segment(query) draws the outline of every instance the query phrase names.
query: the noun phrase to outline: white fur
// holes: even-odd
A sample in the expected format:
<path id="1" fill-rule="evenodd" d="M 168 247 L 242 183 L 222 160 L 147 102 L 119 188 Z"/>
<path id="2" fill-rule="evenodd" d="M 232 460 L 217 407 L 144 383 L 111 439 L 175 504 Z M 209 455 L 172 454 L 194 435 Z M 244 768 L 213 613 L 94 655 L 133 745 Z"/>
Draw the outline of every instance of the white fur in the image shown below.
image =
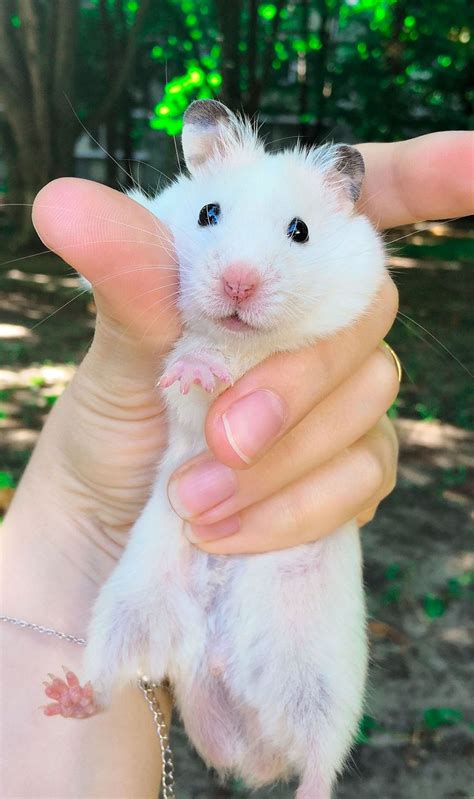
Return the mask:
<path id="1" fill-rule="evenodd" d="M 159 469 L 152 495 L 133 529 L 126 551 L 100 594 L 94 610 L 87 650 L 87 674 L 106 703 L 113 686 L 135 679 L 139 669 L 158 682 L 168 675 L 190 738 L 207 763 L 223 774 L 235 774 L 254 787 L 297 774 L 301 780 L 298 798 L 326 799 L 349 751 L 361 712 L 367 657 L 360 549 L 357 526 L 352 522 L 319 542 L 259 556 L 211 557 L 189 544 L 183 532 L 184 523 L 173 513 L 167 498 L 166 486 L 173 469 L 207 448 L 202 429 L 211 398 L 196 386 L 184 397 L 175 385 L 166 392 L 170 423 L 169 447 Z M 364 313 L 382 281 L 384 259 L 381 241 L 366 218 L 356 214 L 326 152 L 296 150 L 270 155 L 252 140 L 248 125 L 238 147 L 224 146 L 199 159 L 199 132 L 185 128 L 190 152 L 198 166 L 191 177 L 182 177 L 152 201 L 135 191 L 130 195 L 169 225 L 176 243 L 181 285 L 179 305 L 185 322 L 185 332 L 168 361 L 207 350 L 224 361 L 234 380 L 274 351 L 293 350 L 343 328 Z M 230 311 L 217 290 L 224 266 L 236 260 L 250 262 L 259 270 L 264 290 L 259 306 L 241 315 L 255 330 L 246 333 L 224 330 L 216 320 Z M 217 226 L 200 228 L 197 223 L 200 207 L 218 201 L 223 215 Z M 300 245 L 287 238 L 286 227 L 294 216 L 302 218 L 309 227 L 309 242 Z"/>

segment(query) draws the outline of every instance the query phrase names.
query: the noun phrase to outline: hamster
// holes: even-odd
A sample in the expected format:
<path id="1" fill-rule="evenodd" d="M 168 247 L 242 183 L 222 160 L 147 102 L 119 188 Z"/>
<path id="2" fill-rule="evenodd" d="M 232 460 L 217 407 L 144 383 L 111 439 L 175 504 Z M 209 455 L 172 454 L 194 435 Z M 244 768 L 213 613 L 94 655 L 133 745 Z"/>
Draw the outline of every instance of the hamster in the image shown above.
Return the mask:
<path id="1" fill-rule="evenodd" d="M 360 152 L 345 144 L 267 153 L 250 122 L 234 115 L 221 102 L 195 101 L 185 112 L 182 143 L 189 176 L 182 176 L 153 200 L 134 190 L 129 194 L 169 226 L 175 241 L 180 279 L 179 306 L 185 329 L 169 357 L 160 384 L 166 400 L 169 423 L 169 446 L 160 464 L 151 496 L 133 529 L 124 554 L 97 598 L 89 630 L 85 669 L 101 705 L 106 706 L 113 691 L 143 673 L 157 683 L 168 677 L 189 738 L 204 760 L 224 777 L 237 776 L 254 789 L 281 779 L 299 777 L 298 799 L 328 799 L 354 739 L 361 713 L 367 664 L 366 626 L 358 529 L 353 521 L 315 543 L 260 555 L 210 556 L 192 545 L 184 533 L 185 523 L 172 511 L 166 489 L 172 471 L 206 449 L 203 421 L 216 394 L 272 353 L 297 349 L 335 333 L 363 315 L 378 291 L 385 270 L 382 241 L 366 218 L 353 210 L 363 182 L 364 166 Z"/>

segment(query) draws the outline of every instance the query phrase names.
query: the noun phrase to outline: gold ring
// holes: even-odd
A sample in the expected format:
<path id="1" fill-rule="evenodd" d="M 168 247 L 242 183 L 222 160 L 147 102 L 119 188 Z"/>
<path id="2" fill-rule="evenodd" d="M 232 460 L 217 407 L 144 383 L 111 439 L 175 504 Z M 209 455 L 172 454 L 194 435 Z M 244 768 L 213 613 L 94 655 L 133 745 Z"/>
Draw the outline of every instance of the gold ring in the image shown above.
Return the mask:
<path id="1" fill-rule="evenodd" d="M 394 361 L 396 366 L 399 383 L 401 383 L 403 374 L 402 366 L 400 361 L 396 353 L 390 345 L 384 340 L 381 343 L 390 353 Z"/>

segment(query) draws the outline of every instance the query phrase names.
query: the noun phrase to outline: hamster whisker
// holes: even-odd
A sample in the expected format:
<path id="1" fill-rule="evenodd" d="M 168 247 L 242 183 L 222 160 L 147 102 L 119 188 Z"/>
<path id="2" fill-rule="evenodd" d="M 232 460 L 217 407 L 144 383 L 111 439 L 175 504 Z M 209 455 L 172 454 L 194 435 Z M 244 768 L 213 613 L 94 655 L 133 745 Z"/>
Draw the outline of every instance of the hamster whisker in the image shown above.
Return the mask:
<path id="1" fill-rule="evenodd" d="M 426 232 L 428 232 L 441 223 L 437 221 L 433 221 L 425 227 L 421 229 L 417 228 L 402 236 L 396 239 L 391 240 L 386 242 L 386 246 L 391 246 L 391 245 L 415 235 Z M 443 224 L 451 223 L 457 221 L 463 217 L 457 217 L 448 219 L 442 221 L 442 225 Z"/>
<path id="2" fill-rule="evenodd" d="M 137 243 L 133 240 L 121 239 L 103 239 L 95 241 L 91 240 L 64 245 L 61 249 L 64 251 L 74 248 L 82 248 L 104 244 L 126 244 L 124 243 L 131 244 Z M 48 254 L 56 254 L 53 250 L 47 249 L 40 252 L 33 253 L 8 260 L 0 264 L 0 267 L 6 266 L 20 261 L 24 261 L 30 258 Z M 175 250 L 171 251 L 161 245 L 154 244 L 150 245 L 163 249 L 168 255 L 175 255 Z"/>
<path id="3" fill-rule="evenodd" d="M 176 288 L 175 294 L 178 295 L 179 293 L 179 287 L 176 286 L 176 281 L 173 282 L 164 284 L 161 286 L 154 287 L 138 294 L 128 299 L 125 303 L 120 306 L 119 311 L 127 307 L 143 297 L 155 293 L 160 292 L 164 289 L 171 288 Z M 171 293 L 170 295 L 166 295 L 163 299 L 167 299 L 172 296 Z"/>
<path id="4" fill-rule="evenodd" d="M 360 213 L 364 212 L 367 206 L 380 196 L 383 192 L 383 186 L 376 191 L 364 199 L 364 201 L 360 203 L 357 203 L 357 212 Z M 377 222 L 373 221 L 378 231 L 380 228 L 380 214 L 379 214 Z"/>
<path id="5" fill-rule="evenodd" d="M 87 128 L 78 115 L 75 110 L 67 94 L 64 94 L 66 100 L 74 116 L 81 127 L 84 131 L 89 137 L 112 162 L 131 180 L 132 184 L 136 184 L 135 183 L 133 175 L 128 172 L 100 143 L 91 133 Z"/>
<path id="6" fill-rule="evenodd" d="M 149 230 L 126 222 L 122 220 L 88 212 L 88 218 L 112 223 L 118 226 L 144 233 L 154 236 L 160 240 L 164 237 L 164 233 L 153 233 Z M 62 212 L 68 212 L 72 214 L 77 214 L 77 209 L 63 206 L 42 204 L 38 204 L 38 207 L 53 210 L 58 210 Z M 160 222 L 155 215 L 150 211 L 147 212 L 152 216 L 152 220 L 155 227 Z M 171 241 L 171 236 L 167 232 L 166 237 L 168 241 Z M 136 245 L 140 245 L 140 241 L 136 241 Z"/>
<path id="7" fill-rule="evenodd" d="M 164 298 L 160 298 L 160 301 L 166 299 L 172 299 L 163 307 L 159 308 L 159 311 L 146 328 L 143 333 L 140 339 L 140 343 L 144 340 L 150 330 L 158 320 L 160 315 L 165 313 L 169 310 L 174 306 L 176 306 L 176 300 L 179 295 L 179 291 L 175 294 L 169 295 L 169 297 Z M 150 306 L 150 310 L 154 306 Z"/>
<path id="8" fill-rule="evenodd" d="M 430 331 L 421 324 L 406 314 L 398 310 L 397 316 L 402 323 L 404 323 L 408 329 L 410 324 L 414 325 L 433 339 L 444 351 L 448 355 L 472 378 L 474 378 L 474 374 L 470 370 L 453 352 Z"/>
<path id="9" fill-rule="evenodd" d="M 76 300 L 85 294 L 90 294 L 89 288 L 85 288 L 73 297 L 67 301 L 58 308 L 53 311 L 42 319 L 37 322 L 30 328 L 31 332 L 50 319 L 62 310 L 72 304 Z"/>
<path id="10" fill-rule="evenodd" d="M 127 159 L 132 163 L 136 163 L 139 165 L 143 165 L 157 173 L 168 180 L 170 184 L 175 183 L 175 178 L 170 176 L 149 163 L 139 159 Z M 140 186 L 140 189 L 145 195 L 145 191 Z"/>
<path id="11" fill-rule="evenodd" d="M 33 330 L 50 319 L 62 310 L 72 304 L 76 300 L 85 294 L 91 294 L 89 287 L 86 287 L 59 307 L 37 322 L 29 329 Z M 155 271 L 158 268 L 154 266 L 148 266 L 144 267 L 134 267 L 133 269 L 125 270 L 119 273 L 113 273 L 105 276 L 91 284 L 92 288 L 95 288 L 107 281 L 125 274 L 129 274 L 138 271 L 151 270 Z M 157 287 L 156 290 L 160 290 L 176 283 L 171 284 L 166 284 L 161 287 Z M 176 267 L 164 267 L 165 269 L 169 269 L 175 271 Z"/>
<path id="12" fill-rule="evenodd" d="M 439 350 L 435 343 L 430 341 L 417 329 L 412 327 L 407 321 L 397 314 L 396 321 L 400 322 L 410 334 L 414 335 L 418 340 L 422 342 L 432 350 L 439 354 Z M 410 382 L 414 384 L 417 382 L 410 377 Z M 400 359 L 403 368 L 406 372 L 406 368 L 401 359 Z"/>
<path id="13" fill-rule="evenodd" d="M 179 290 L 175 290 L 165 295 L 160 297 L 146 309 L 146 313 L 161 303 L 168 303 L 158 309 L 161 314 L 176 304 L 176 300 L 179 296 Z M 137 296 L 128 300 L 120 306 L 120 311 L 126 308 L 134 301 L 145 295 L 137 295 Z M 141 341 L 158 317 L 155 317 L 148 328 L 144 331 Z M 130 330 L 131 322 L 125 328 L 126 333 Z M 169 288 L 173 287 L 173 283 L 169 285 L 163 288 Z M 148 293 L 153 293 L 153 289 L 151 292 L 145 292 Z"/>

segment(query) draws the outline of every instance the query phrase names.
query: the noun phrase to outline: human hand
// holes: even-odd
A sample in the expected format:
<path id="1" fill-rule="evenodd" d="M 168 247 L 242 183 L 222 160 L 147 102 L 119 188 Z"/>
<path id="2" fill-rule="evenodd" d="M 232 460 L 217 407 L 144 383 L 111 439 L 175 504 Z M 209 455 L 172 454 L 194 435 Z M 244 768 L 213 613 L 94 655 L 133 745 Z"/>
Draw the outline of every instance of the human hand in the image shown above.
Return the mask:
<path id="1" fill-rule="evenodd" d="M 150 214 L 127 198 L 105 187 L 79 180 L 59 180 L 46 187 L 36 199 L 34 220 L 43 241 L 93 282 L 99 314 L 93 347 L 51 416 L 49 427 L 61 456 L 60 484 L 67 490 L 69 504 L 79 518 L 93 519 L 97 533 L 86 523 L 87 547 L 100 545 L 104 559 L 94 552 L 94 566 L 102 575 L 111 568 L 147 496 L 159 456 L 166 442 L 166 425 L 155 387 L 161 361 L 180 329 L 172 298 L 177 287 L 166 230 Z M 389 422 L 380 419 L 397 391 L 395 364 L 377 346 L 392 324 L 396 309 L 396 291 L 388 277 L 371 314 L 351 328 L 305 352 L 276 356 L 250 372 L 214 403 L 205 426 L 212 454 L 230 469 L 237 488 L 233 498 L 204 518 L 220 524 L 226 514 L 240 514 L 240 532 L 202 546 L 212 552 L 255 551 L 300 543 L 357 516 L 364 521 L 395 482 L 396 442 Z M 448 133 L 390 145 L 361 145 L 368 171 L 360 207 L 382 227 L 428 218 L 469 214 L 471 200 L 467 168 L 472 140 L 470 134 Z M 266 442 L 265 455 L 248 468 L 226 442 L 220 418 L 225 408 L 257 387 L 279 391 L 289 411 L 276 445 Z M 193 514 L 196 536 L 201 535 L 203 518 Z M 215 537 L 218 528 L 208 527 L 203 538 Z"/>
<path id="2" fill-rule="evenodd" d="M 206 551 L 220 553 L 260 551 L 304 543 L 329 532 L 355 516 L 361 526 L 373 518 L 379 502 L 392 490 L 396 480 L 397 442 L 393 426 L 384 413 L 397 394 L 396 368 L 391 354 L 376 347 L 391 325 L 396 311 L 396 295 L 392 284 L 387 281 L 372 314 L 347 331 L 304 352 L 290 355 L 279 355 L 255 369 L 224 394 L 211 408 L 207 422 L 207 439 L 214 456 L 205 454 L 179 469 L 170 484 L 170 499 L 181 516 L 192 522 L 193 539 Z M 359 146 L 366 163 L 366 176 L 359 208 L 381 228 L 422 220 L 468 214 L 473 208 L 472 181 L 466 173 L 471 165 L 474 136 L 460 132 L 447 132 L 395 144 L 368 144 Z M 250 469 L 229 445 L 221 419 L 237 399 L 260 388 L 275 390 L 291 410 L 282 430 L 253 457 Z M 261 435 L 261 415 L 254 407 L 239 431 L 243 438 L 242 449 L 254 455 L 256 447 L 250 427 L 255 422 L 255 437 Z"/>

